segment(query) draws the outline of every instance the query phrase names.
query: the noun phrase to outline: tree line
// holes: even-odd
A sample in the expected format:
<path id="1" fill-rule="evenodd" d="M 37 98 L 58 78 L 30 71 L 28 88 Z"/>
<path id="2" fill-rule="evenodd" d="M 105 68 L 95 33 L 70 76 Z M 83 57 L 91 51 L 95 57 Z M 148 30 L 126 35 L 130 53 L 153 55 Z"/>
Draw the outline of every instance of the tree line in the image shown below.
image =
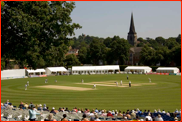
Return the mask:
<path id="1" fill-rule="evenodd" d="M 74 35 L 75 29 L 79 29 L 83 27 L 77 23 L 73 23 L 70 16 L 72 11 L 76 7 L 74 2 L 56 1 L 4 1 L 1 5 L 1 18 L 2 22 L 1 26 L 2 30 L 1 37 L 1 69 L 7 69 L 10 59 L 14 60 L 15 63 L 21 68 L 25 66 L 32 67 L 33 69 L 54 66 L 66 66 L 86 64 L 90 64 L 97 65 L 101 63 L 104 65 L 118 64 L 123 65 L 128 60 L 129 56 L 129 50 L 131 46 L 126 39 L 122 38 L 118 36 L 103 38 L 91 36 L 83 34 L 77 37 L 69 38 Z M 176 37 L 172 37 L 165 39 L 162 37 L 158 37 L 154 39 L 150 38 L 143 39 L 142 37 L 138 38 L 138 42 L 137 47 L 143 47 L 141 52 L 140 63 L 142 65 L 154 65 L 159 62 L 163 66 L 169 65 L 173 60 L 178 66 L 181 65 L 181 33 Z M 70 46 L 75 49 L 79 49 L 79 53 L 77 57 L 74 55 L 65 55 L 68 51 Z"/>

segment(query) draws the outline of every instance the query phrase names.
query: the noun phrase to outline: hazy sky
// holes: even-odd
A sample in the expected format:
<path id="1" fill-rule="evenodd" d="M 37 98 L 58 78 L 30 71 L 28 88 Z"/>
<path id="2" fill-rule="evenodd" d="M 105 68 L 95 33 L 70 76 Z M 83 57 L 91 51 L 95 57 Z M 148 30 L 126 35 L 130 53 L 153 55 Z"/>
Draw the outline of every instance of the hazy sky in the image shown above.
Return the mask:
<path id="1" fill-rule="evenodd" d="M 75 30 L 76 38 L 83 33 L 87 35 L 94 36 L 102 37 L 104 38 L 108 37 L 112 37 L 116 35 L 126 39 L 129 31 L 130 22 L 131 16 L 131 12 L 133 12 L 135 28 L 138 37 L 147 38 L 145 37 L 155 38 L 161 36 L 165 38 L 172 37 L 177 37 L 181 32 L 181 1 L 156 1 L 158 2 L 152 1 L 135 1 L 137 2 L 131 1 L 76 1 L 76 7 L 73 11 L 71 15 L 73 22 L 78 23 L 82 26 L 82 29 Z"/>

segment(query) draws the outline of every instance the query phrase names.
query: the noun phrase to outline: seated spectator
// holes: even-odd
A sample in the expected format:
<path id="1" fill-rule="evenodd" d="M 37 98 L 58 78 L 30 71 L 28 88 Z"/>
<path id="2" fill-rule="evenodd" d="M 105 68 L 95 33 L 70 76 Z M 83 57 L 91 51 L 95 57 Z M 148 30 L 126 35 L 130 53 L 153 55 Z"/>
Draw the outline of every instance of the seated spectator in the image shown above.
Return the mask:
<path id="1" fill-rule="evenodd" d="M 119 110 L 119 114 L 118 112 L 117 116 L 122 117 L 123 117 L 123 113 L 122 115 L 121 110 Z"/>
<path id="2" fill-rule="evenodd" d="M 155 108 L 154 113 L 157 113 L 157 110 Z"/>
<path id="3" fill-rule="evenodd" d="M 143 119 L 146 121 L 153 121 L 153 120 L 150 113 L 148 113 L 148 115 Z"/>
<path id="4" fill-rule="evenodd" d="M 48 111 L 49 113 L 49 107 L 47 107 L 42 110 L 44 111 Z"/>
<path id="5" fill-rule="evenodd" d="M 99 116 L 95 115 L 95 121 L 102 121 L 97 117 Z"/>
<path id="6" fill-rule="evenodd" d="M 170 113 L 169 111 L 165 114 L 170 117 Z"/>
<path id="7" fill-rule="evenodd" d="M 30 109 L 33 104 L 33 106 L 35 105 L 31 102 L 30 101 L 29 107 Z"/>
<path id="8" fill-rule="evenodd" d="M 95 121 L 95 119 L 96 118 L 92 117 L 91 116 L 90 121 Z"/>
<path id="9" fill-rule="evenodd" d="M 136 118 L 136 112 L 135 114 L 134 110 L 132 110 L 131 116 L 131 120 L 132 119 Z"/>
<path id="10" fill-rule="evenodd" d="M 95 116 L 94 115 L 94 111 L 93 109 L 89 115 L 89 117 Z"/>
<path id="11" fill-rule="evenodd" d="M 77 107 L 74 108 L 76 113 L 78 112 Z"/>
<path id="12" fill-rule="evenodd" d="M 22 101 L 21 100 L 21 104 L 20 102 L 19 108 L 22 107 L 23 109 L 24 105 Z"/>
<path id="13" fill-rule="evenodd" d="M 1 103 L 1 110 L 4 109 L 5 109 L 5 107 L 3 103 Z"/>
<path id="14" fill-rule="evenodd" d="M 23 110 L 21 105 L 19 110 Z"/>
<path id="15" fill-rule="evenodd" d="M 43 120 L 46 121 L 56 121 L 56 119 L 53 119 L 53 114 L 51 112 L 48 116 L 48 119 Z"/>
<path id="16" fill-rule="evenodd" d="M 112 116 L 111 111 L 108 111 L 107 116 L 108 117 L 113 117 L 113 114 Z"/>
<path id="17" fill-rule="evenodd" d="M 97 114 L 99 112 L 97 108 L 96 107 L 95 111 Z"/>
<path id="18" fill-rule="evenodd" d="M 43 110 L 42 105 L 43 104 L 40 104 L 37 109 L 38 110 Z"/>
<path id="19" fill-rule="evenodd" d="M 126 114 L 127 119 L 131 119 L 131 117 L 129 113 L 129 110 Z"/>
<path id="20" fill-rule="evenodd" d="M 56 113 L 54 106 L 50 112 L 51 113 L 56 114 Z"/>
<path id="21" fill-rule="evenodd" d="M 28 104 L 26 102 L 24 105 L 25 108 L 28 108 Z"/>
<path id="22" fill-rule="evenodd" d="M 102 112 L 101 116 L 107 116 L 106 110 L 102 110 Z"/>
<path id="23" fill-rule="evenodd" d="M 159 113 L 158 115 L 155 119 L 155 121 L 163 121 L 163 119 Z"/>
<path id="24" fill-rule="evenodd" d="M 63 112 L 63 109 L 60 107 L 58 111 L 61 112 Z"/>
<path id="25" fill-rule="evenodd" d="M 78 108 L 78 112 L 76 113 L 82 113 L 80 109 L 81 108 Z"/>
<path id="26" fill-rule="evenodd" d="M 176 121 L 178 121 L 178 118 L 176 117 L 173 119 Z"/>
<path id="27" fill-rule="evenodd" d="M 98 114 L 101 115 L 102 113 L 102 111 L 100 110 L 98 110 Z"/>
<path id="28" fill-rule="evenodd" d="M 86 114 L 82 114 L 84 115 L 81 117 L 83 117 L 81 121 L 90 121 L 86 118 Z"/>
<path id="29" fill-rule="evenodd" d="M 63 119 L 62 117 L 61 121 L 69 121 L 66 119 L 67 115 L 65 114 L 63 114 Z"/>
<path id="30" fill-rule="evenodd" d="M 166 113 L 163 109 L 162 113 Z"/>
<path id="31" fill-rule="evenodd" d="M 65 110 L 65 111 L 70 112 L 67 107 Z"/>
<path id="32" fill-rule="evenodd" d="M 8 109 L 12 110 L 13 108 L 13 107 L 12 103 L 9 103 L 8 107 L 7 105 L 7 109 Z"/>
<path id="33" fill-rule="evenodd" d="M 74 108 L 71 113 L 74 114 L 76 114 L 76 110 Z"/>

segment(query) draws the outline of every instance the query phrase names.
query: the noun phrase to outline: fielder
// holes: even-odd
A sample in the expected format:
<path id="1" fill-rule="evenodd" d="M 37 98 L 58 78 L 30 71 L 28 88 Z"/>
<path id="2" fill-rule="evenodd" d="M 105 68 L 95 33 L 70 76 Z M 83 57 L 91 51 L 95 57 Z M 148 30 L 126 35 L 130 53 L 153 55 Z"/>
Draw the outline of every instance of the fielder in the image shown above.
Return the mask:
<path id="1" fill-rule="evenodd" d="M 25 84 L 25 90 L 27 90 L 27 84 Z"/>
<path id="2" fill-rule="evenodd" d="M 151 80 L 152 79 L 148 78 L 150 83 L 151 83 Z"/>
<path id="3" fill-rule="evenodd" d="M 45 83 L 48 83 L 48 81 L 49 80 L 45 79 Z"/>
<path id="4" fill-rule="evenodd" d="M 127 79 L 128 81 L 129 77 L 127 74 Z"/>
<path id="5" fill-rule="evenodd" d="M 83 84 L 84 82 L 83 78 L 82 80 L 81 80 Z"/>
<path id="6" fill-rule="evenodd" d="M 96 89 L 96 84 L 94 84 L 93 89 Z"/>
<path id="7" fill-rule="evenodd" d="M 54 81 L 57 83 L 57 80 Z"/>
<path id="8" fill-rule="evenodd" d="M 29 81 L 27 81 L 27 86 L 29 86 Z"/>
<path id="9" fill-rule="evenodd" d="M 121 79 L 120 84 L 122 87 L 122 81 Z"/>
<path id="10" fill-rule="evenodd" d="M 118 86 L 118 82 L 114 82 L 116 83 L 116 86 Z"/>
<path id="11" fill-rule="evenodd" d="M 131 87 L 131 81 L 129 81 L 129 87 Z"/>

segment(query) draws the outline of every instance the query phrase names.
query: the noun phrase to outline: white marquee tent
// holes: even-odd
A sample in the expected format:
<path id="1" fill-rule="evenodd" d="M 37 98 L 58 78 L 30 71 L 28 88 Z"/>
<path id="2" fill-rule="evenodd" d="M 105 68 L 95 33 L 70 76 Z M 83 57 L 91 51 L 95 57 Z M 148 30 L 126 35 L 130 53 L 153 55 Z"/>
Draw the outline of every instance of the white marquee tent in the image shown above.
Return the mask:
<path id="1" fill-rule="evenodd" d="M 176 67 L 158 67 L 156 70 L 157 73 L 179 73 L 180 72 L 178 68 Z"/>
<path id="2" fill-rule="evenodd" d="M 45 73 L 45 69 L 38 69 L 34 70 L 26 70 L 28 74 L 28 76 L 31 75 L 44 75 Z"/>
<path id="3" fill-rule="evenodd" d="M 144 73 L 148 73 L 152 71 L 152 68 L 151 68 L 147 66 L 129 66 L 125 68 L 125 72 L 139 72 L 137 73 L 141 72 Z"/>
<path id="4" fill-rule="evenodd" d="M 67 73 L 69 71 L 64 67 L 47 67 L 46 70 L 46 74 L 48 75 L 55 74 L 59 74 L 57 73 L 62 74 Z"/>
<path id="5" fill-rule="evenodd" d="M 73 75 L 82 74 L 104 74 L 113 73 L 113 75 L 115 71 L 119 72 L 119 65 L 108 65 L 104 66 L 73 66 L 72 69 L 72 73 Z"/>

